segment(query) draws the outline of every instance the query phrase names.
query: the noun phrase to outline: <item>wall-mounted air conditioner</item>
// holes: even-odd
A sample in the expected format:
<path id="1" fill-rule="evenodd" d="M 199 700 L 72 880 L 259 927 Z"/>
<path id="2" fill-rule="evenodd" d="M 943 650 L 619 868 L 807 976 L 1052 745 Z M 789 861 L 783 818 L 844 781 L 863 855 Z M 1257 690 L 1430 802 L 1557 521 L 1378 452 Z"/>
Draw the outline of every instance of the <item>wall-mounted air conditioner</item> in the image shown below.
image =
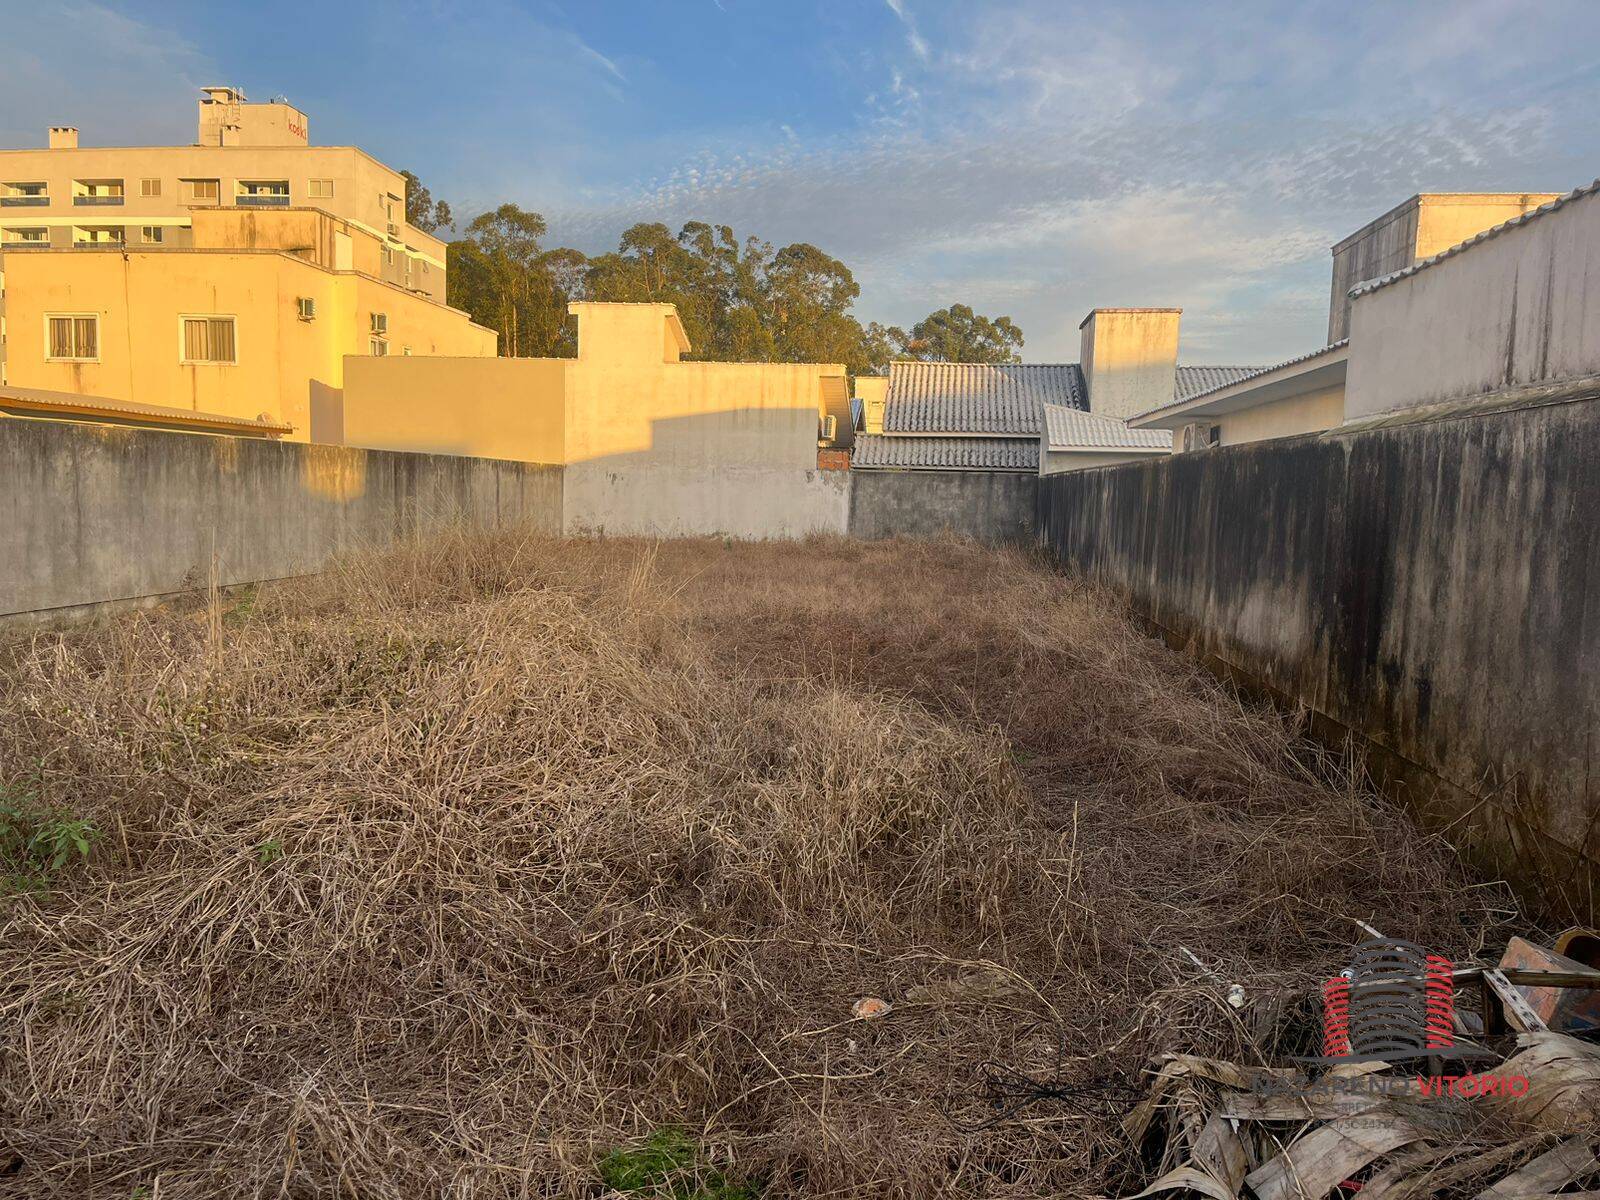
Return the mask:
<path id="1" fill-rule="evenodd" d="M 836 415 L 829 415 L 820 419 L 819 426 L 819 440 L 831 442 L 836 440 L 838 419 Z"/>

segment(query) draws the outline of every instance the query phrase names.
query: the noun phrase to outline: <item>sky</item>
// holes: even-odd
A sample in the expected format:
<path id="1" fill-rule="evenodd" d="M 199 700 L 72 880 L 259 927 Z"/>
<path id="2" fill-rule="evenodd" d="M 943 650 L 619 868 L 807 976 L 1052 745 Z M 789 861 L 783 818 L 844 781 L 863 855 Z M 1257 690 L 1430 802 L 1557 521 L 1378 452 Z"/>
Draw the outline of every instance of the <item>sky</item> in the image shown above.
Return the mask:
<path id="1" fill-rule="evenodd" d="M 313 142 L 358 145 L 397 169 L 412 169 L 462 216 L 508 201 L 546 214 L 552 243 L 602 253 L 635 221 L 726 223 L 778 245 L 810 241 L 850 265 L 861 287 L 860 318 L 904 325 L 957 301 L 1022 326 L 1026 361 L 1075 361 L 1079 322 L 1093 306 L 1181 306 L 1183 362 L 1270 364 L 1325 341 L 1332 243 L 1417 191 L 1568 191 L 1600 173 L 1600 3 L 1588 0 L 1468 0 L 1323 4 L 1028 0 L 396 0 L 379 3 L 0 2 L 0 147 L 40 146 L 50 124 L 78 124 L 84 145 L 190 143 L 198 86 L 236 83 L 259 101 L 281 93 L 309 114 Z"/>

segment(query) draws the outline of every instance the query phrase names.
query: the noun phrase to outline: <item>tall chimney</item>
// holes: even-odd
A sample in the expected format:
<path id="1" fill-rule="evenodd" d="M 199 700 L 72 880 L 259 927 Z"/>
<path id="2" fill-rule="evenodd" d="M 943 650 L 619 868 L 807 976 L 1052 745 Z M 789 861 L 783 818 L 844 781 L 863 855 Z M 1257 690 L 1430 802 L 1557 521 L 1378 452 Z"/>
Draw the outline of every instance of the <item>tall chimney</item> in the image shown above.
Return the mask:
<path id="1" fill-rule="evenodd" d="M 1093 413 L 1124 420 L 1173 401 L 1181 308 L 1096 308 L 1080 324 L 1081 349 L 1080 364 L 1088 390 L 1089 409 Z"/>
<path id="2" fill-rule="evenodd" d="M 48 145 L 50 149 L 74 149 L 79 147 L 79 131 L 77 127 L 65 126 L 52 126 L 49 130 Z"/>

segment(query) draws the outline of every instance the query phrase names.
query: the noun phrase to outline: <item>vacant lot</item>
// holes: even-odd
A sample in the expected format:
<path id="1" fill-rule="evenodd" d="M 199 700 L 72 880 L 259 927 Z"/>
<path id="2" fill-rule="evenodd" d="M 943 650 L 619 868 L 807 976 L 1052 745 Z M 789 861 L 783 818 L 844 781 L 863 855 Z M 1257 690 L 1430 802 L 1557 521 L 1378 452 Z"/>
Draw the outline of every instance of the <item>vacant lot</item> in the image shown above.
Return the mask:
<path id="1" fill-rule="evenodd" d="M 1173 1047 L 1252 1057 L 1249 1042 L 1305 1036 L 1303 1015 L 1271 1004 L 1272 989 L 1319 980 L 1356 936 L 1355 917 L 1464 957 L 1478 946 L 1495 892 L 1466 886 L 1446 854 L 1272 715 L 1248 708 L 1128 623 L 1113 603 L 1024 559 L 955 544 L 557 542 L 509 536 L 448 540 L 348 564 L 322 578 L 83 631 L 0 641 L 0 947 L 0 1194 L 52 1196 L 600 1196 L 608 1185 L 667 1195 L 741 1196 L 1091 1195 L 1122 1188 L 1132 1157 L 1115 1124 L 1151 1053 Z M 985 1062 L 1079 1090 L 1008 1115 L 984 1097 Z M 887 1016 L 852 1019 L 863 997 L 888 1001 Z M 1243 1011 L 1224 1001 L 1231 980 L 1250 988 Z"/>

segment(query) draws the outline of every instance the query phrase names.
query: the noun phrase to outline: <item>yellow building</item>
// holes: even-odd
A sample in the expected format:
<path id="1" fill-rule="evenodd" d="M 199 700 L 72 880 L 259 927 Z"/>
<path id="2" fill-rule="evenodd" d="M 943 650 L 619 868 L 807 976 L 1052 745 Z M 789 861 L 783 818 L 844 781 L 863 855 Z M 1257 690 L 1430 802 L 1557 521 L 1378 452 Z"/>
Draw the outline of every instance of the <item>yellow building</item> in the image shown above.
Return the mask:
<path id="1" fill-rule="evenodd" d="M 566 530 L 658 535 L 725 533 L 737 536 L 798 536 L 817 530 L 843 530 L 848 510 L 847 472 L 822 469 L 820 445 L 849 420 L 847 374 L 842 364 L 683 362 L 691 347 L 675 308 L 671 304 L 573 303 L 569 310 L 577 318 L 578 354 L 574 359 L 351 358 L 347 361 L 337 441 L 355 447 L 477 456 L 562 464 Z"/>
<path id="2" fill-rule="evenodd" d="M 306 116 L 283 101 L 250 105 L 236 89 L 216 88 L 199 101 L 198 144 L 184 147 L 83 148 L 71 127 L 52 128 L 49 149 L 0 151 L 0 383 L 277 421 L 292 425 L 297 441 L 314 438 L 313 415 L 342 385 L 345 356 L 390 354 L 493 355 L 496 336 L 445 305 L 444 243 L 404 223 L 404 178 L 354 147 L 310 147 Z"/>

